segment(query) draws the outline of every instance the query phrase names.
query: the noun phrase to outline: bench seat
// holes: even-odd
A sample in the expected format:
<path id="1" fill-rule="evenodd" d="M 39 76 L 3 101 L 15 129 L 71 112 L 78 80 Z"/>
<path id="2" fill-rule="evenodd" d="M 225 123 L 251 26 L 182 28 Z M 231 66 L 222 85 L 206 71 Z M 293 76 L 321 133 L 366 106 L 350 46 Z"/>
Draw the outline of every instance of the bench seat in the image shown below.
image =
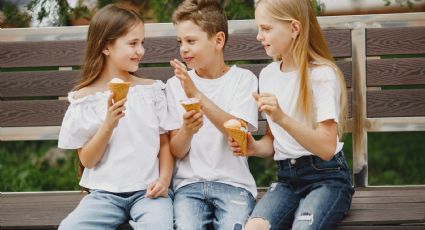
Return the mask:
<path id="1" fill-rule="evenodd" d="M 414 187 L 379 187 L 357 188 L 354 196 L 351 210 L 348 214 L 336 229 L 340 230 L 347 229 L 425 229 L 425 186 L 416 186 Z M 59 223 L 68 213 L 74 209 L 80 200 L 86 194 L 76 191 L 69 192 L 54 192 L 4 193 L 0 194 L 0 229 L 57 229 Z M 266 188 L 259 188 L 259 198 L 265 193 Z M 123 225 L 119 229 L 132 229 L 127 225 Z"/>

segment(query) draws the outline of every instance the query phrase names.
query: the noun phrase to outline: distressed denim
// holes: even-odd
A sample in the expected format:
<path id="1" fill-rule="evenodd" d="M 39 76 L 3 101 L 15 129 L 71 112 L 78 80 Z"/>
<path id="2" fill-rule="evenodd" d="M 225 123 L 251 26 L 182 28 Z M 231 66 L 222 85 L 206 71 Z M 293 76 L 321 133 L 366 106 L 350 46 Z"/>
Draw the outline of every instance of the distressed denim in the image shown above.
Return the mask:
<path id="1" fill-rule="evenodd" d="M 114 193 L 98 190 L 94 190 L 84 197 L 79 204 L 60 224 L 59 230 L 73 230 L 77 229 L 81 230 L 106 229 L 117 229 L 119 225 L 128 221 L 133 229 L 144 229 L 173 230 L 173 218 L 172 195 L 170 191 L 170 197 L 166 198 L 161 197 L 155 199 L 145 198 L 145 194 L 146 190 L 136 192 L 122 193 Z"/>
<path id="2" fill-rule="evenodd" d="M 327 161 L 321 159 L 315 156 L 304 156 L 297 159 L 277 161 L 278 167 L 278 181 L 272 184 L 266 193 L 256 206 L 250 218 L 262 218 L 268 221 L 270 225 L 270 229 L 290 229 L 297 230 L 320 229 L 333 229 L 342 219 L 349 210 L 354 191 L 348 166 L 344 156 L 343 152 L 338 152 L 331 160 Z"/>
<path id="3" fill-rule="evenodd" d="M 213 225 L 215 230 L 241 230 L 249 216 L 255 204 L 255 200 L 251 193 L 244 189 L 226 184 L 217 182 L 198 182 L 189 184 L 180 188 L 175 191 L 174 202 L 174 207 L 175 229 L 180 230 L 201 230 L 208 229 Z"/>

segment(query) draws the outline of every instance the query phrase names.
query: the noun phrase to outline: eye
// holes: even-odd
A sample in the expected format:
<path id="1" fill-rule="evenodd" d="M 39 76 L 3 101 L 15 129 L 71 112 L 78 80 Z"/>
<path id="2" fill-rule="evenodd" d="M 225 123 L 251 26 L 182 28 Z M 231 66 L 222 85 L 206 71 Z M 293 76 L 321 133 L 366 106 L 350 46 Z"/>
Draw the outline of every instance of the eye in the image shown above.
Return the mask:
<path id="1" fill-rule="evenodd" d="M 132 42 L 130 42 L 129 45 L 132 46 L 136 46 L 138 44 L 134 41 Z"/>

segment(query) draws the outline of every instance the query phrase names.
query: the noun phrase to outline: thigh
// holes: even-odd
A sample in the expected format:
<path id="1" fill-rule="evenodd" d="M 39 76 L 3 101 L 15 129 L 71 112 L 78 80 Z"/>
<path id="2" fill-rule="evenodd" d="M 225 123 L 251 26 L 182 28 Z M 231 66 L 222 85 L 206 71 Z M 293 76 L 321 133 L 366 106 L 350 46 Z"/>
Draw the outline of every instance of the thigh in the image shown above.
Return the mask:
<path id="1" fill-rule="evenodd" d="M 277 182 L 272 184 L 266 193 L 257 204 L 254 209 L 249 219 L 256 218 L 260 218 L 265 220 L 269 223 L 271 227 L 270 229 L 290 229 L 293 219 L 295 211 L 299 204 L 300 198 L 293 190 L 290 186 L 285 183 Z"/>
<path id="2" fill-rule="evenodd" d="M 296 211 L 293 226 L 293 230 L 322 229 L 333 229 L 337 223 L 341 220 L 348 211 L 350 207 L 352 195 L 351 187 L 340 184 L 321 184 L 308 193 L 304 199 L 300 203 L 298 210 Z"/>
<path id="3" fill-rule="evenodd" d="M 213 183 L 211 189 L 209 189 L 214 208 L 214 226 L 216 230 L 238 230 L 242 229 L 245 224 L 255 205 L 255 199 L 250 192 L 242 188 L 237 187 L 221 183 Z"/>
<path id="4" fill-rule="evenodd" d="M 83 198 L 79 204 L 61 223 L 59 227 L 60 230 L 75 229 L 115 229 L 121 224 L 127 221 L 127 215 L 125 214 L 125 210 L 121 203 L 119 198 L 112 194 L 106 192 L 100 191 L 94 191 Z"/>
<path id="5" fill-rule="evenodd" d="M 139 230 L 148 229 L 169 230 L 173 230 L 173 208 L 172 199 L 170 198 L 171 194 L 168 198 L 160 197 L 154 199 L 146 198 L 143 196 L 136 200 L 132 206 L 130 210 L 130 224 L 134 230 L 141 229 Z"/>
<path id="6" fill-rule="evenodd" d="M 211 222 L 212 216 L 212 211 L 204 198 L 202 184 L 194 183 L 195 184 L 190 184 L 180 188 L 175 192 L 174 199 L 174 219 L 175 229 L 180 230 L 202 230 L 207 228 L 206 226 Z"/>

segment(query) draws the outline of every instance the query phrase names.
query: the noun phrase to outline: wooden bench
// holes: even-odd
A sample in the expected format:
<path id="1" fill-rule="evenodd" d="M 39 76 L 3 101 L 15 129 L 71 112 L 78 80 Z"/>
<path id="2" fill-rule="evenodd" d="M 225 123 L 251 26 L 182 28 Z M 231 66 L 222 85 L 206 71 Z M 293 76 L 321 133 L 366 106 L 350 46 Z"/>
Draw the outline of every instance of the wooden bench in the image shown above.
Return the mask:
<path id="1" fill-rule="evenodd" d="M 425 13 L 407 14 L 320 17 L 319 21 L 338 65 L 344 72 L 349 93 L 351 130 L 353 139 L 353 165 L 356 191 L 350 213 L 336 229 L 425 229 L 425 185 L 376 187 L 368 186 L 367 179 L 367 132 L 396 131 L 425 131 L 425 29 Z M 60 28 L 5 29 L 0 30 L 0 141 L 33 140 L 56 140 L 58 135 L 63 115 L 67 107 L 66 95 L 76 81 L 83 53 L 87 27 L 64 27 Z M 77 204 L 83 195 L 76 191 L 60 192 L 0 192 L 0 229 L 56 229 L 59 223 Z M 146 25 L 146 53 L 139 74 L 165 81 L 174 73 L 167 63 L 178 55 L 178 47 L 173 26 L 167 23 Z M 230 39 L 225 51 L 225 59 L 230 63 L 234 63 L 250 69 L 256 74 L 270 61 L 260 44 L 256 39 L 256 29 L 253 20 L 229 21 Z M 256 135 L 264 134 L 265 120 L 259 120 L 260 128 Z M 404 54 L 419 54 L 419 57 L 411 58 Z M 391 58 L 387 55 L 401 54 L 396 58 Z M 260 198 L 266 189 L 260 187 Z M 397 86 L 397 89 L 387 89 L 387 86 Z"/>

